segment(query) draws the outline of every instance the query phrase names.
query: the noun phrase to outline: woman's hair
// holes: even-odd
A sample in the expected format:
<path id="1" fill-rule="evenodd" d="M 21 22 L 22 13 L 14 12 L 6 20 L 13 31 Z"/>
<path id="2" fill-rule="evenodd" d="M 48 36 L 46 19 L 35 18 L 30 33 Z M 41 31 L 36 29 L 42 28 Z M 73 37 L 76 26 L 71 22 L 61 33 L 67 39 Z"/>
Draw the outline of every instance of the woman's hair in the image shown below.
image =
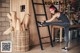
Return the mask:
<path id="1" fill-rule="evenodd" d="M 55 12 L 58 12 L 57 8 L 53 5 L 50 5 L 49 10 L 51 8 L 55 9 Z"/>

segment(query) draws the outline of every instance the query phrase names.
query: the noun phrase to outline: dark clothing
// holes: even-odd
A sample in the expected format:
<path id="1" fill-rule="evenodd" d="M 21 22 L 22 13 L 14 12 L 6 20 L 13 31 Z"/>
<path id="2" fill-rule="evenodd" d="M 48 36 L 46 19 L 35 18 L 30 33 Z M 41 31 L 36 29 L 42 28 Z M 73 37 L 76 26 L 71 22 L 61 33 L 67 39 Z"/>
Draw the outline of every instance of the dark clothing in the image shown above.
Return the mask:
<path id="1" fill-rule="evenodd" d="M 43 24 L 47 26 L 48 25 L 56 25 L 60 26 L 67 27 L 69 26 L 69 22 L 46 22 Z"/>
<path id="2" fill-rule="evenodd" d="M 58 19 L 58 20 L 62 20 L 62 22 L 68 22 L 69 24 L 69 21 L 66 15 L 61 13 L 59 18 Z"/>
<path id="3" fill-rule="evenodd" d="M 59 23 L 63 23 L 63 25 L 61 26 L 68 27 L 69 27 L 70 23 L 69 19 L 68 18 L 65 14 L 60 13 L 60 17 L 57 19 L 63 21 Z"/>
<path id="4" fill-rule="evenodd" d="M 69 24 L 70 24 L 68 19 L 66 15 L 62 14 L 60 14 L 60 18 L 59 16 L 58 20 L 62 20 L 62 22 L 45 22 L 44 25 L 52 25 L 63 26 L 64 28 L 65 36 L 64 37 L 65 43 L 65 47 L 68 47 L 69 38 L 68 34 L 69 30 Z"/>

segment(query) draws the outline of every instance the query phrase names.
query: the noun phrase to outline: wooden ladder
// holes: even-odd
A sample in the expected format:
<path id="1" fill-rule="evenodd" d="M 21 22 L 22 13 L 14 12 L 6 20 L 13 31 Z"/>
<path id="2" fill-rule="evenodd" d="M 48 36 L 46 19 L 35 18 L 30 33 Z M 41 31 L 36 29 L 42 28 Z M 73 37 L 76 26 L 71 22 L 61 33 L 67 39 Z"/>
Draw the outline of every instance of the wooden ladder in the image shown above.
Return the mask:
<path id="1" fill-rule="evenodd" d="M 46 20 L 48 19 L 46 12 L 46 10 L 44 0 L 42 0 L 42 3 L 37 3 L 33 1 L 35 0 L 32 0 L 32 4 L 34 13 L 36 23 L 38 34 L 40 45 L 41 49 L 43 50 L 42 40 L 40 39 L 49 38 L 50 38 L 50 42 L 52 47 L 53 47 L 52 36 L 51 35 L 49 26 L 47 26 L 48 28 L 49 36 L 43 37 L 41 37 L 39 29 L 40 27 L 39 25 L 38 27 L 37 16 L 45 16 Z M 36 14 L 36 10 L 35 5 L 42 5 L 42 6 L 44 10 L 44 14 L 43 14 L 39 13 L 41 14 Z M 37 9 L 38 9 L 38 8 L 37 7 Z"/>

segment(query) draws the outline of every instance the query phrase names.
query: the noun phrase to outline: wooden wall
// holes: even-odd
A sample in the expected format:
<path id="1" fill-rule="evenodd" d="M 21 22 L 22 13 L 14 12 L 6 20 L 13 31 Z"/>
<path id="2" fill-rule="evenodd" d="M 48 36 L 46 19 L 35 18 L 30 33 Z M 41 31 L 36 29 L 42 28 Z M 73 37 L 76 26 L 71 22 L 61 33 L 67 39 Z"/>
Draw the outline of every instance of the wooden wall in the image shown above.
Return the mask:
<path id="1" fill-rule="evenodd" d="M 35 45 L 39 44 L 38 34 L 35 20 L 33 11 L 32 4 L 31 0 L 11 0 L 11 11 L 16 11 L 17 13 L 17 17 L 23 18 L 24 14 L 23 12 L 20 12 L 20 5 L 24 4 L 25 6 L 26 4 L 26 9 L 25 13 L 30 14 L 29 18 L 30 18 L 29 24 L 30 36 L 30 45 Z M 40 30 L 41 34 L 41 37 L 44 37 L 49 35 L 48 32 L 48 31 L 47 27 L 41 27 Z M 42 6 L 35 6 L 37 11 L 36 13 L 44 13 Z M 49 11 L 49 5 L 46 5 L 46 9 L 48 10 L 46 10 L 49 18 L 51 17 L 51 15 Z M 45 17 L 43 16 L 41 17 L 37 17 L 38 19 L 37 20 L 41 21 L 45 20 Z M 47 38 L 43 40 L 43 42 L 47 42 L 45 41 L 49 42 L 49 38 Z M 36 2 L 41 2 L 41 0 L 33 0 Z M 49 0 L 44 0 L 47 1 L 51 1 Z M 28 4 L 29 2 L 29 6 Z"/>
<path id="2" fill-rule="evenodd" d="M 0 0 L 0 42 L 3 41 L 10 40 L 10 35 L 3 35 L 3 32 L 7 29 L 8 29 L 10 25 L 9 24 L 9 19 L 7 17 L 7 13 L 11 12 L 10 11 L 10 0 Z"/>

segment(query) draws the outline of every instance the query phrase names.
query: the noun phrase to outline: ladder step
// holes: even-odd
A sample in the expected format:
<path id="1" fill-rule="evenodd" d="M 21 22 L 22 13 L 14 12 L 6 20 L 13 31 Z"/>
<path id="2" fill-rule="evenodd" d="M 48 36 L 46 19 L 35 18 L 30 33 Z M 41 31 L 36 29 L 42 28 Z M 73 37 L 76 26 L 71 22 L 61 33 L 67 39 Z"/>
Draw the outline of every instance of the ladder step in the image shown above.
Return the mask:
<path id="1" fill-rule="evenodd" d="M 51 36 L 47 36 L 45 37 L 41 37 L 41 39 L 47 38 Z"/>
<path id="2" fill-rule="evenodd" d="M 45 16 L 47 14 L 36 14 L 36 16 Z"/>
<path id="3" fill-rule="evenodd" d="M 38 5 L 43 5 L 43 3 L 32 3 Z"/>
<path id="4" fill-rule="evenodd" d="M 46 44 L 51 42 L 45 42 L 42 44 Z"/>

